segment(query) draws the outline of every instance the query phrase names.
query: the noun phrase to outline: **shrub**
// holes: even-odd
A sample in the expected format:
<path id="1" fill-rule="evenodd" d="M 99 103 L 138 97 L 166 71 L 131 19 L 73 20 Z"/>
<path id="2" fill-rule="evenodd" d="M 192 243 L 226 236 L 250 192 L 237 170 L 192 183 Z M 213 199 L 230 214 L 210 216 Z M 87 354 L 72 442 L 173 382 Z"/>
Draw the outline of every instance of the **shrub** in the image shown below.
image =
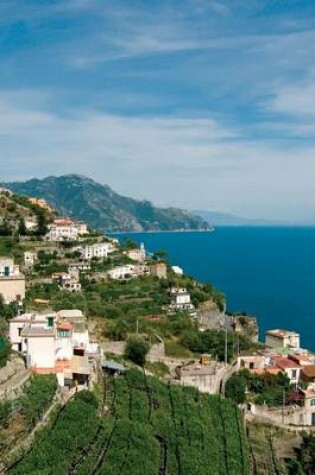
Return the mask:
<path id="1" fill-rule="evenodd" d="M 126 344 L 125 353 L 125 358 L 131 361 L 140 366 L 144 366 L 146 359 L 147 354 L 149 350 L 149 346 L 147 342 L 146 342 L 142 339 L 134 337 L 128 340 Z"/>

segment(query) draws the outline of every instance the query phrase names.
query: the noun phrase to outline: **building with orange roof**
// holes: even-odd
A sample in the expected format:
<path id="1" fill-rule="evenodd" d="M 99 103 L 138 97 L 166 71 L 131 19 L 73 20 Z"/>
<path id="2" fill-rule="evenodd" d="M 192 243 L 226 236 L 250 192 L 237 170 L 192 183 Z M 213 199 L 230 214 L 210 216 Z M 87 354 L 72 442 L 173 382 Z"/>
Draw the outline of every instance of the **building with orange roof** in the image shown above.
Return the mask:
<path id="1" fill-rule="evenodd" d="M 90 357 L 97 351 L 94 344 L 91 351 L 86 318 L 80 310 L 60 310 L 62 311 L 45 314 L 26 313 L 13 318 L 9 321 L 9 331 L 12 348 L 24 355 L 27 367 L 31 368 L 33 372 L 43 374 L 56 373 L 60 385 L 63 386 L 65 381 L 78 380 L 88 382 L 91 373 L 88 362 Z M 75 373 L 70 371 L 75 367 Z M 83 368 L 81 375 L 80 368 Z"/>
<path id="2" fill-rule="evenodd" d="M 299 364 L 292 360 L 283 356 L 275 355 L 270 358 L 270 366 L 272 366 L 278 368 L 284 373 L 287 375 L 290 380 L 290 383 L 293 384 L 297 385 L 300 379 L 301 370 L 302 368 Z"/>

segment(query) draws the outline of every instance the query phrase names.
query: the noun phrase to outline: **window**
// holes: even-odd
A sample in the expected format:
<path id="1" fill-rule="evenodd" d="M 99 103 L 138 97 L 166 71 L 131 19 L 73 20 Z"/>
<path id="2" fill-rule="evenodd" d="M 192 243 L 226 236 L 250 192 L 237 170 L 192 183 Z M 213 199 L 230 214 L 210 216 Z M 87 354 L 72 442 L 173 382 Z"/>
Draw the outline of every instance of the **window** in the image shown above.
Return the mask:
<path id="1" fill-rule="evenodd" d="M 70 332 L 67 330 L 58 330 L 58 336 L 61 337 L 68 337 L 70 336 Z"/>
<path id="2" fill-rule="evenodd" d="M 51 317 L 47 317 L 47 326 L 49 327 L 53 327 L 54 319 L 54 318 L 50 316 Z"/>
<path id="3" fill-rule="evenodd" d="M 295 379 L 297 375 L 297 370 L 292 370 L 292 378 L 294 378 Z"/>
<path id="4" fill-rule="evenodd" d="M 312 406 L 315 406 L 315 399 L 312 399 L 310 402 L 311 407 Z"/>

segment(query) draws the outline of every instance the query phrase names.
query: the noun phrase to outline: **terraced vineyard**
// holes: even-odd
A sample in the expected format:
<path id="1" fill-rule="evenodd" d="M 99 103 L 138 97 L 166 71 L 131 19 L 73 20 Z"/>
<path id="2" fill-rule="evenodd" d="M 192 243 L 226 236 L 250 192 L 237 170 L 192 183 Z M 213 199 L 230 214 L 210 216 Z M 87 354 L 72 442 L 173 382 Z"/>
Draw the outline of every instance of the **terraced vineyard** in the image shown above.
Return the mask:
<path id="1" fill-rule="evenodd" d="M 227 400 L 221 400 L 217 397 L 204 395 L 193 389 L 166 385 L 154 378 L 148 378 L 139 370 L 131 370 L 116 379 L 108 378 L 104 381 L 103 399 L 97 408 L 95 397 L 90 393 L 80 393 L 72 400 L 49 428 L 45 428 L 38 436 L 34 443 L 33 448 L 10 473 L 21 475 L 27 473 L 92 475 L 90 474 L 124 475 L 250 475 L 248 450 L 245 433 L 240 415 L 236 407 Z"/>

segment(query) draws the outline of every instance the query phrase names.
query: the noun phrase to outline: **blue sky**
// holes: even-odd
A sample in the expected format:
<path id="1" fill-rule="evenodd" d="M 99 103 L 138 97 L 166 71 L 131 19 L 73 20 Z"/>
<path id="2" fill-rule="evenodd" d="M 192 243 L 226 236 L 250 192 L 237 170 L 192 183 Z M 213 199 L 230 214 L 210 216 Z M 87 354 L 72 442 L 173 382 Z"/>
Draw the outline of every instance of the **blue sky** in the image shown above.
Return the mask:
<path id="1" fill-rule="evenodd" d="M 158 204 L 217 210 L 265 219 L 315 223 L 315 65 L 315 3 L 310 0 L 159 0 L 155 1 L 81 0 L 0 0 L 0 158 L 2 179 L 7 181 L 68 173 L 81 173 L 108 184 L 118 192 L 138 198 L 148 198 Z"/>

